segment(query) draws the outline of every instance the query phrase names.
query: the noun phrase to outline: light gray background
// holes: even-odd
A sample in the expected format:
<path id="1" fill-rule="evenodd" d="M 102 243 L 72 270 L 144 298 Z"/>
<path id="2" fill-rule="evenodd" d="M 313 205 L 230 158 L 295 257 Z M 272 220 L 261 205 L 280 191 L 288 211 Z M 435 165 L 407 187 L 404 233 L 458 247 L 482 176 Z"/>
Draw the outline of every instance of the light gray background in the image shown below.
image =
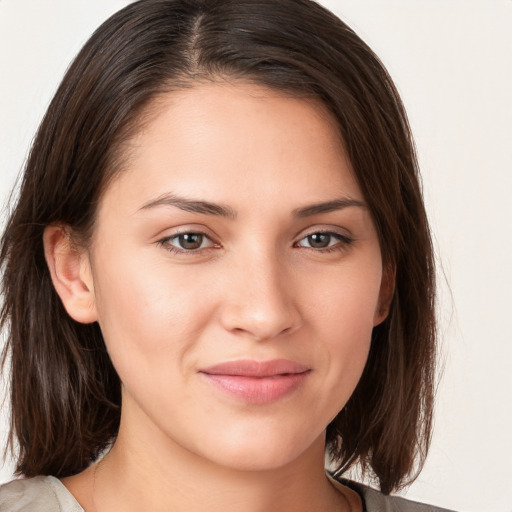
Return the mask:
<path id="1" fill-rule="evenodd" d="M 431 453 L 423 473 L 407 492 L 408 497 L 468 512 L 512 512 L 512 379 L 511 375 L 512 349 L 510 322 L 512 303 L 512 201 L 510 197 L 512 190 L 512 0 L 323 0 L 324 4 L 346 20 L 376 51 L 393 76 L 406 105 L 416 139 L 424 180 L 425 197 L 436 240 L 440 282 L 440 315 L 444 370 L 438 393 L 438 410 Z M 90 34 L 107 16 L 129 2 L 118 0 L 0 0 L 0 203 L 4 204 L 23 162 L 38 123 L 67 65 Z M 7 460 L 0 472 L 0 481 L 11 479 L 12 465 Z"/>

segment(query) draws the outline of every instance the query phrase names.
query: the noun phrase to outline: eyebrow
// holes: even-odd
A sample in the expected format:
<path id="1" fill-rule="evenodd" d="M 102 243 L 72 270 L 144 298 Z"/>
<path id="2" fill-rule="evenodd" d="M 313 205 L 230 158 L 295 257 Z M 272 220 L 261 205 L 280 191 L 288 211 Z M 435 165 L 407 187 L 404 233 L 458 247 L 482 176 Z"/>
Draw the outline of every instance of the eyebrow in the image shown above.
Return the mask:
<path id="1" fill-rule="evenodd" d="M 293 215 L 299 218 L 303 218 L 319 214 L 327 213 L 343 209 L 349 207 L 357 207 L 366 208 L 366 204 L 362 201 L 349 198 L 340 198 L 334 200 L 302 207 L 294 210 Z"/>
<path id="2" fill-rule="evenodd" d="M 227 206 L 213 203 L 201 200 L 195 200 L 177 196 L 173 194 L 165 194 L 157 198 L 146 203 L 142 206 L 141 210 L 151 209 L 160 206 L 173 206 L 188 212 L 225 217 L 231 219 L 235 219 L 237 214 L 233 209 Z"/>
<path id="3" fill-rule="evenodd" d="M 237 217 L 237 212 L 228 206 L 201 200 L 195 200 L 177 196 L 173 194 L 165 194 L 155 199 L 148 202 L 143 205 L 139 210 L 145 210 L 161 206 L 172 206 L 188 212 L 218 216 L 234 219 Z M 349 207 L 359 207 L 366 208 L 366 204 L 362 201 L 349 198 L 340 198 L 324 202 L 310 205 L 293 210 L 292 215 L 297 218 L 303 218 L 311 216 L 339 210 Z"/>

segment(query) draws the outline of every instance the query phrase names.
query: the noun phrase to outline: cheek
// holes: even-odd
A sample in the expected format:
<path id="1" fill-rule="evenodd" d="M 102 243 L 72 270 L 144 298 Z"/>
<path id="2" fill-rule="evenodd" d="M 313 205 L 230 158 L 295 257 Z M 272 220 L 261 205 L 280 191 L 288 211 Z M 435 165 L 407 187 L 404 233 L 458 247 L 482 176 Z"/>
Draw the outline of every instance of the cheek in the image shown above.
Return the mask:
<path id="1" fill-rule="evenodd" d="M 324 343 L 316 345 L 316 355 L 326 366 L 325 379 L 322 385 L 325 399 L 332 404 L 331 419 L 342 409 L 358 383 L 367 360 L 370 347 L 375 314 L 378 307 L 381 275 L 380 266 L 374 265 L 361 268 L 346 268 L 338 279 L 325 283 L 323 294 L 317 293 L 311 304 L 310 317 L 317 335 Z"/>
<path id="2" fill-rule="evenodd" d="M 309 291 L 309 302 L 310 306 L 309 317 L 319 328 L 330 332 L 329 339 L 338 339 L 358 345 L 361 340 L 369 337 L 373 328 L 376 311 L 378 310 L 382 273 L 379 259 L 373 258 L 365 265 L 360 262 L 340 267 L 339 271 L 320 279 L 313 275 L 306 287 Z"/>
<path id="3" fill-rule="evenodd" d="M 117 371 L 124 382 L 133 376 L 147 374 L 158 378 L 171 375 L 170 368 L 180 365 L 192 346 L 197 335 L 211 316 L 211 301 L 205 300 L 198 301 L 198 296 L 202 287 L 197 281 L 191 282 L 190 277 L 179 271 L 171 273 L 167 266 L 142 259 L 135 261 L 126 256 L 112 264 L 110 259 L 99 260 L 96 267 L 101 270 L 101 274 L 95 276 L 95 294 L 98 319 L 110 356 Z"/>

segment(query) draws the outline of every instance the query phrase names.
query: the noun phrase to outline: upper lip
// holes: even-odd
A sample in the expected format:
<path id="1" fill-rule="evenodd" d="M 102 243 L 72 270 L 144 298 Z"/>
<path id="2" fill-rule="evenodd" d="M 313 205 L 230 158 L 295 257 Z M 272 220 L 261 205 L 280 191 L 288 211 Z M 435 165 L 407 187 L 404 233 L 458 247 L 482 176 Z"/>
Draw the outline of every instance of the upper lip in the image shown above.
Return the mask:
<path id="1" fill-rule="evenodd" d="M 246 360 L 237 360 L 220 363 L 207 368 L 201 369 L 200 372 L 212 375 L 223 375 L 253 377 L 270 377 L 278 375 L 303 373 L 310 370 L 310 368 L 302 364 L 292 361 L 284 359 L 277 359 L 268 361 Z"/>

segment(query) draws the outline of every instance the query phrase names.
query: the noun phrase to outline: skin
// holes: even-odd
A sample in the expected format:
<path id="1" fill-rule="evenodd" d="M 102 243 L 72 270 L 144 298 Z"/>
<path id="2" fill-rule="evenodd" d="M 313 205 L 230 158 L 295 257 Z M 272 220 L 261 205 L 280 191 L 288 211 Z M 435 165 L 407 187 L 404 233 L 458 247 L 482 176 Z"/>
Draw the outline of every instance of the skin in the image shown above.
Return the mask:
<path id="1" fill-rule="evenodd" d="M 127 146 L 127 167 L 102 195 L 91 245 L 78 252 L 70 243 L 69 231 L 63 226 L 49 226 L 45 233 L 46 254 L 54 283 L 70 316 L 81 322 L 99 321 L 110 356 L 123 384 L 121 428 L 110 454 L 83 473 L 62 481 L 88 512 L 150 510 L 155 511 L 329 511 L 362 510 L 359 498 L 345 487 L 332 485 L 324 474 L 325 428 L 346 403 L 361 376 L 369 351 L 372 328 L 385 318 L 392 291 L 392 278 L 384 270 L 376 231 L 342 144 L 335 122 L 322 106 L 310 100 L 291 98 L 256 85 L 211 83 L 158 98 L 157 113 Z M 266 361 L 279 358 L 298 362 L 310 369 L 299 388 L 271 403 L 253 404 L 221 391 L 202 377 L 201 368 L 238 359 Z M 173 202 L 178 197 L 222 205 L 229 215 L 185 211 Z M 201 233 L 199 249 L 184 249 L 177 233 Z M 331 211 L 296 213 L 298 209 L 342 199 Z"/>

